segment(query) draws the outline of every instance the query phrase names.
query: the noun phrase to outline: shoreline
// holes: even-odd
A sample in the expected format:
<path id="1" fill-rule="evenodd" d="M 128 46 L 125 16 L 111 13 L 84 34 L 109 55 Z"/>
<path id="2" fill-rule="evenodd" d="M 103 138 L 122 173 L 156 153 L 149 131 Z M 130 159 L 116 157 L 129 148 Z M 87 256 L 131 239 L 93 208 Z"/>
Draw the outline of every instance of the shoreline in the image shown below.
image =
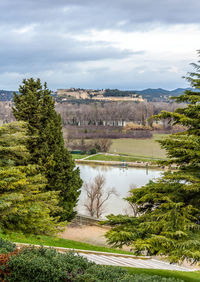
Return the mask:
<path id="1" fill-rule="evenodd" d="M 77 163 L 86 164 L 105 165 L 103 166 L 119 166 L 125 168 L 131 167 L 151 169 L 166 169 L 166 167 L 162 167 L 157 164 L 153 164 L 148 162 L 128 162 L 114 161 L 110 161 L 94 160 L 90 160 L 84 159 L 86 160 L 79 159 L 75 159 L 76 164 Z"/>

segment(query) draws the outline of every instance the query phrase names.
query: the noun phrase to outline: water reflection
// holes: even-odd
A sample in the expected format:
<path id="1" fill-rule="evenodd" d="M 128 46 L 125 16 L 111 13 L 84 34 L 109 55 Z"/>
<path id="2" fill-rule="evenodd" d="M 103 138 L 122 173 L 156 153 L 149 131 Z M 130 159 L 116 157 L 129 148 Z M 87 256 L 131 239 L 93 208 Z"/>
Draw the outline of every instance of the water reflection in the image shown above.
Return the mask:
<path id="1" fill-rule="evenodd" d="M 146 184 L 151 180 L 155 179 L 161 176 L 162 171 L 152 169 L 144 168 L 129 168 L 121 166 L 121 167 L 106 166 L 100 165 L 85 165 L 81 164 L 77 166 L 80 168 L 80 174 L 82 179 L 87 182 L 92 181 L 99 173 L 104 175 L 106 179 L 106 183 L 105 187 L 115 187 L 119 196 L 112 195 L 106 205 L 105 211 L 103 216 L 111 213 L 115 214 L 122 213 L 126 213 L 128 206 L 127 202 L 123 198 L 127 197 L 129 191 L 131 186 L 136 187 L 140 187 Z M 82 190 L 78 204 L 77 209 L 79 213 L 83 214 L 87 214 L 84 205 L 85 200 L 86 196 L 84 191 Z"/>

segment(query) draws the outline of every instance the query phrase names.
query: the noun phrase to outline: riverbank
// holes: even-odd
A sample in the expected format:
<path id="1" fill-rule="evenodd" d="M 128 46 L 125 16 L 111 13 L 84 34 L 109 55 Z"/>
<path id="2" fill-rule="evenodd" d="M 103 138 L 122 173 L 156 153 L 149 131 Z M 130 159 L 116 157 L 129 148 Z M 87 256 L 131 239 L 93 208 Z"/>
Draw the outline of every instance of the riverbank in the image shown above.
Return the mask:
<path id="1" fill-rule="evenodd" d="M 162 169 L 165 167 L 162 167 L 159 165 L 155 163 L 143 162 L 138 161 L 134 162 L 118 161 L 109 161 L 97 160 L 79 159 L 75 159 L 76 164 L 77 163 L 84 164 L 89 164 L 89 165 L 93 164 L 97 165 L 114 166 L 122 167 L 126 168 L 128 167 L 145 168 L 149 169 L 148 168 Z"/>
<path id="2" fill-rule="evenodd" d="M 159 169 L 160 170 L 164 169 L 168 171 L 169 167 L 160 165 L 159 162 L 160 161 L 166 160 L 166 158 L 153 158 L 142 156 L 123 155 L 121 154 L 101 153 L 96 153 L 98 154 L 90 155 L 72 155 L 74 160 L 78 163 L 92 165 L 92 164 L 96 165 L 115 166 L 126 168 L 128 167 L 143 168 Z M 170 169 L 176 169 L 176 166 L 171 166 Z"/>

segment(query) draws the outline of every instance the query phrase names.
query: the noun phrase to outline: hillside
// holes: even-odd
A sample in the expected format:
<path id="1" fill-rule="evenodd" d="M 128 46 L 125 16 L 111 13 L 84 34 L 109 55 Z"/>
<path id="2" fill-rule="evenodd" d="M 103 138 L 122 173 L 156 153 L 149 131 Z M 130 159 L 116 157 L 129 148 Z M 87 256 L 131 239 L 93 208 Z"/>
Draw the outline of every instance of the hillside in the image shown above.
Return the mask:
<path id="1" fill-rule="evenodd" d="M 104 97 L 108 96 L 117 97 L 121 96 L 122 97 L 127 97 L 132 95 L 135 94 L 141 95 L 143 99 L 145 99 L 148 101 L 155 101 L 159 102 L 160 101 L 164 101 L 168 100 L 170 96 L 177 96 L 181 94 L 187 89 L 192 89 L 190 88 L 178 88 L 171 91 L 160 88 L 155 89 L 151 88 L 146 88 L 148 89 L 140 90 L 126 90 L 110 89 L 106 89 L 105 92 Z M 0 101 L 11 101 L 13 97 L 13 91 L 1 90 L 0 91 Z M 52 92 L 52 96 L 56 98 L 57 97 L 56 92 Z"/>
<path id="2" fill-rule="evenodd" d="M 0 91 L 0 101 L 11 101 L 13 97 L 13 91 L 1 90 Z"/>
<path id="3" fill-rule="evenodd" d="M 192 88 L 179 88 L 169 91 L 171 90 L 167 90 L 160 88 L 155 89 L 149 88 L 139 91 L 136 90 L 135 93 L 142 95 L 143 98 L 148 100 L 149 101 L 164 101 L 168 100 L 170 96 L 180 96 L 178 95 L 183 94 L 184 91 Z"/>

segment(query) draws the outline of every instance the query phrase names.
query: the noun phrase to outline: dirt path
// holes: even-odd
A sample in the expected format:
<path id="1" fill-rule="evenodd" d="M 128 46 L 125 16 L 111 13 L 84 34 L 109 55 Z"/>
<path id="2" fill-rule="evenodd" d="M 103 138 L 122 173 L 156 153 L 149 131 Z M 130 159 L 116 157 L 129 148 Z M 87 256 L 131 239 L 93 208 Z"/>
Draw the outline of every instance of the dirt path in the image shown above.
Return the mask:
<path id="1" fill-rule="evenodd" d="M 70 239 L 73 240 L 101 246 L 108 246 L 106 242 L 106 240 L 104 236 L 105 234 L 109 229 L 109 227 L 89 226 L 84 225 L 82 226 L 78 226 L 74 227 L 68 226 L 66 227 L 64 232 L 59 235 L 59 237 L 66 239 Z"/>

